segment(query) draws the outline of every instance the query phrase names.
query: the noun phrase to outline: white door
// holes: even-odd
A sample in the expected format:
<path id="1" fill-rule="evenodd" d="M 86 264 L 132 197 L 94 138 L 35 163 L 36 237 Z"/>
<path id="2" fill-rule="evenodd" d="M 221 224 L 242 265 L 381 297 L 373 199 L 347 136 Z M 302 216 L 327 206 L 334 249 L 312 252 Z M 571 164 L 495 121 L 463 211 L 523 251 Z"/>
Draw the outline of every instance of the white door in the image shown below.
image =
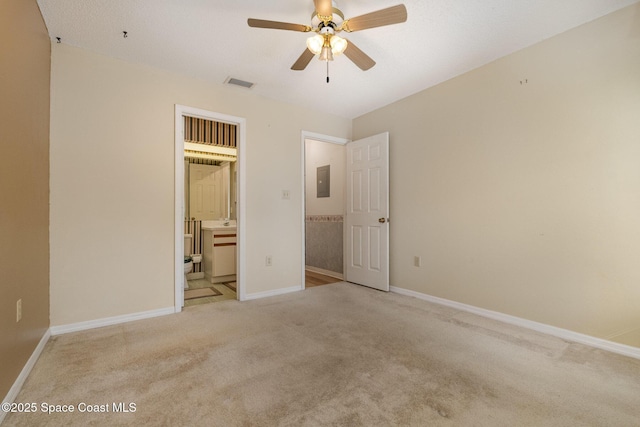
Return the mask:
<path id="1" fill-rule="evenodd" d="M 389 134 L 386 132 L 378 135 L 347 143 L 347 209 L 345 221 L 346 261 L 345 280 L 389 292 Z"/>
<path id="2" fill-rule="evenodd" d="M 197 220 L 211 220 L 225 217 L 223 207 L 222 196 L 222 170 L 219 166 L 192 164 L 189 169 L 190 177 L 190 201 L 189 212 L 191 217 Z"/>

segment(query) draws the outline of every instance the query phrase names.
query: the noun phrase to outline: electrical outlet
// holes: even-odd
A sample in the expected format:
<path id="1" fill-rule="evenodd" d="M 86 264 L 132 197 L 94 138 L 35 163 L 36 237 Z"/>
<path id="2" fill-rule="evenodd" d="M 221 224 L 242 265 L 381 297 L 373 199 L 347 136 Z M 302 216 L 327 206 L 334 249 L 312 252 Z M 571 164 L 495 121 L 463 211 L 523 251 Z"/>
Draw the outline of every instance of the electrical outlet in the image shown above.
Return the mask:
<path id="1" fill-rule="evenodd" d="M 416 267 L 420 267 L 421 265 L 421 257 L 419 256 L 415 256 L 414 259 L 414 266 Z"/>
<path id="2" fill-rule="evenodd" d="M 272 257 L 271 255 L 267 255 L 265 259 L 265 265 L 268 266 L 272 266 Z"/>
<path id="3" fill-rule="evenodd" d="M 282 190 L 282 199 L 289 200 L 290 198 L 290 190 Z"/>
<path id="4" fill-rule="evenodd" d="M 16 322 L 18 322 L 21 320 L 22 316 L 22 301 L 23 300 L 19 299 L 16 304 Z"/>

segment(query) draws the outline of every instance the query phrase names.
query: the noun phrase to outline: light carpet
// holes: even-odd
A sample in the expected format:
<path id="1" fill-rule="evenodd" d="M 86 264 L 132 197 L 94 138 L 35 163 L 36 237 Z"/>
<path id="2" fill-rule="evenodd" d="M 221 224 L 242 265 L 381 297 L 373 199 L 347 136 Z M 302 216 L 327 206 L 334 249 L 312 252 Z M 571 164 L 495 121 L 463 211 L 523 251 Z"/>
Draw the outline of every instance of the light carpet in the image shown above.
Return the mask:
<path id="1" fill-rule="evenodd" d="M 632 426 L 640 424 L 640 361 L 393 293 L 389 294 L 346 283 L 336 283 L 286 295 L 245 302 L 231 301 L 192 307 L 179 314 L 52 337 L 15 402 L 106 405 L 135 403 L 135 413 L 37 413 L 9 414 L 5 420 L 7 426 L 165 425 L 214 426 L 541 426 Z"/>

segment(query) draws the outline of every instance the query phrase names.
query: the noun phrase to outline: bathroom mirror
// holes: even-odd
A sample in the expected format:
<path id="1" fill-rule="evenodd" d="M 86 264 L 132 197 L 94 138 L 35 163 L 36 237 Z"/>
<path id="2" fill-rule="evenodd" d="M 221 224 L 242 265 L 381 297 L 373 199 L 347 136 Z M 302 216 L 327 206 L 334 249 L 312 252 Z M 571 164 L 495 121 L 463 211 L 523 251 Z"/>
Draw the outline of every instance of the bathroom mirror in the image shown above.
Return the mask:
<path id="1" fill-rule="evenodd" d="M 236 201 L 235 192 L 236 164 L 235 149 L 216 147 L 207 147 L 203 150 L 202 144 L 195 144 L 185 143 L 184 179 L 185 191 L 185 219 L 203 220 L 236 219 Z"/>

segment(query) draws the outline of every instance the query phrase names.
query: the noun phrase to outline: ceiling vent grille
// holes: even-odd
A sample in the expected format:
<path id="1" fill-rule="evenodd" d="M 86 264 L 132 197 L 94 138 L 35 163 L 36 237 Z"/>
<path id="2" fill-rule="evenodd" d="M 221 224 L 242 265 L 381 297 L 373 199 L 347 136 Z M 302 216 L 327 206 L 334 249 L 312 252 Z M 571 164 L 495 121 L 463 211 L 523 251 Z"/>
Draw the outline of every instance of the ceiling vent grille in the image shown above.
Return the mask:
<path id="1" fill-rule="evenodd" d="M 255 85 L 254 83 L 230 77 L 225 81 L 226 84 L 235 85 L 250 89 Z"/>

